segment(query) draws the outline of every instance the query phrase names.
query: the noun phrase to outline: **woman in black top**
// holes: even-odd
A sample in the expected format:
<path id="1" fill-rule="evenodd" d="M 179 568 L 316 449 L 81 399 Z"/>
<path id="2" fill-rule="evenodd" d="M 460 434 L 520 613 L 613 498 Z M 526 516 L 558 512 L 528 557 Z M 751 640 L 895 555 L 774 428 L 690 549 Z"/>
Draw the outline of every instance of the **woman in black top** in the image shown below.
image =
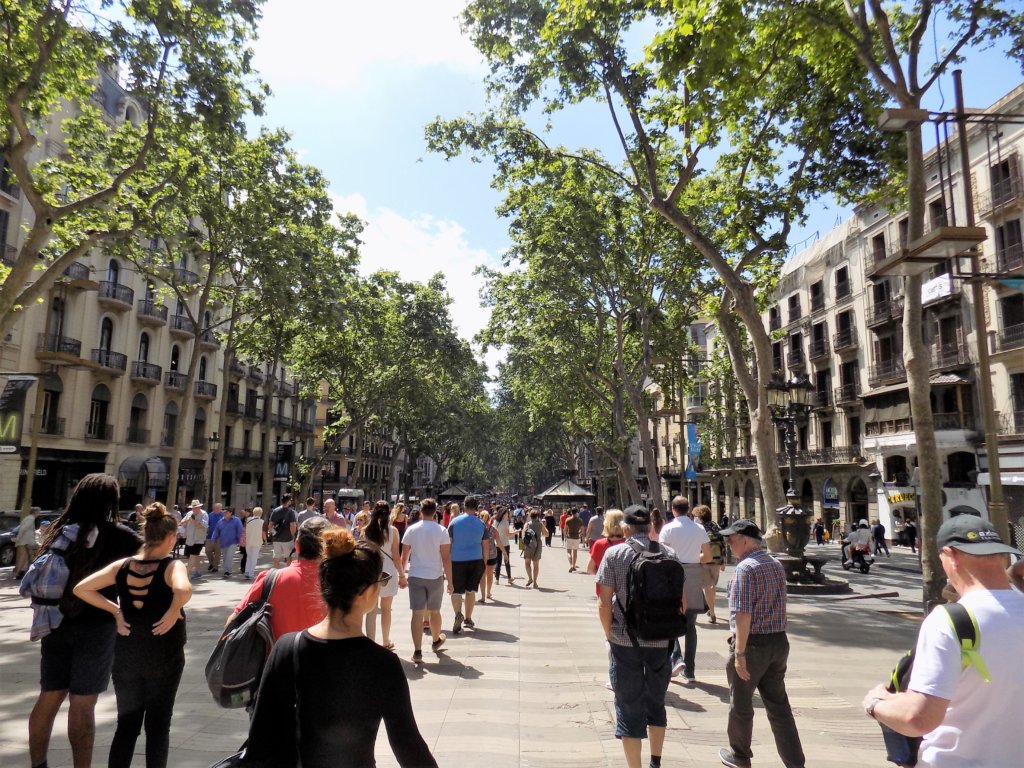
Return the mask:
<path id="1" fill-rule="evenodd" d="M 145 509 L 143 527 L 144 543 L 140 554 L 114 562 L 81 581 L 74 587 L 74 594 L 88 604 L 113 614 L 117 627 L 113 679 L 117 704 L 117 726 L 110 750 L 108 766 L 113 768 L 130 767 L 137 739 L 144 723 L 146 732 L 146 768 L 162 768 L 167 765 L 172 711 L 183 668 L 186 633 L 183 607 L 191 597 L 191 586 L 184 563 L 169 557 L 177 538 L 177 520 L 158 502 Z M 112 586 L 116 588 L 117 603 L 108 599 L 101 591 Z"/>
<path id="2" fill-rule="evenodd" d="M 392 749 L 402 768 L 436 768 L 436 764 L 415 723 L 407 680 L 398 657 L 362 635 L 363 617 L 376 606 L 382 582 L 386 581 L 379 548 L 366 541 L 356 541 L 348 530 L 334 528 L 323 532 L 324 559 L 320 566 L 321 592 L 329 614 L 322 622 L 300 633 L 285 635 L 277 641 L 266 665 L 250 729 L 246 765 L 264 768 L 282 768 L 301 764 L 302 768 L 368 768 L 375 765 L 374 747 L 380 723 L 383 719 Z"/>

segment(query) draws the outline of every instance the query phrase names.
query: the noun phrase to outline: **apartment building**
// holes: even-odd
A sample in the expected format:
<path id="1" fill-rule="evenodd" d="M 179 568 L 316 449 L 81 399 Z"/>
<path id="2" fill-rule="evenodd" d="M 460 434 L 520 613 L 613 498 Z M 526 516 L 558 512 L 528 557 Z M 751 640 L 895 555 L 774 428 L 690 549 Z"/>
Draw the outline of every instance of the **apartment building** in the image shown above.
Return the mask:
<path id="1" fill-rule="evenodd" d="M 264 457 L 271 450 L 275 499 L 285 489 L 293 458 L 311 453 L 315 406 L 299 399 L 299 387 L 284 368 L 268 383 L 269 367 L 257 361 L 226 360 L 216 329 L 218 306 L 207 311 L 198 332 L 188 314 L 196 315 L 198 297 L 182 301 L 166 300 L 160 280 L 140 273 L 132 263 L 94 251 L 69 266 L 39 304 L 25 308 L 10 334 L 0 342 L 0 371 L 34 373 L 39 379 L 27 395 L 20 453 L 0 458 L 0 510 L 21 506 L 30 449 L 35 445 L 36 459 L 31 504 L 47 509 L 63 506 L 79 478 L 91 472 L 107 472 L 120 478 L 123 508 L 150 498 L 166 501 L 172 450 L 177 443 L 182 449 L 175 501 L 184 507 L 192 496 L 209 502 L 214 435 L 223 447 L 223 462 L 218 464 L 222 502 L 235 505 L 270 504 L 261 498 Z M 17 256 L 25 222 L 33 215 L 6 172 L 0 178 L 0 255 L 9 262 Z M 100 73 L 94 98 L 110 122 L 139 119 L 142 110 L 107 73 Z M 182 401 L 193 344 L 200 347 L 191 423 L 181 423 Z M 35 152 L 53 156 L 63 151 L 58 116 Z M 197 266 L 183 259 L 167 278 L 180 285 L 198 282 Z M 225 397 L 225 420 L 219 419 Z"/>
<path id="2" fill-rule="evenodd" d="M 903 279 L 878 268 L 909 245 L 906 216 L 875 205 L 861 205 L 853 217 L 787 262 L 764 320 L 773 335 L 773 368 L 787 377 L 806 374 L 813 387 L 809 420 L 799 427 L 796 484 L 804 505 L 828 520 L 844 523 L 878 516 L 892 533 L 917 514 L 916 443 L 903 359 Z M 984 328 L 976 327 L 969 283 L 970 260 L 962 256 L 934 264 L 923 285 L 924 337 L 929 350 L 931 397 L 943 477 L 943 513 L 986 513 L 987 487 L 990 483 L 977 372 L 979 344 L 988 347 L 997 422 L 1001 475 L 1010 521 L 1024 526 L 1024 299 L 1019 280 L 1024 274 L 1021 228 L 1024 206 L 1021 159 L 1024 148 L 1024 125 L 1008 116 L 1024 114 L 1024 84 L 985 111 L 985 119 L 974 119 L 968 130 L 970 165 L 968 171 L 977 222 L 987 234 L 980 247 L 985 286 Z M 737 417 L 735 448 L 705 458 L 699 480 L 701 501 L 708 486 L 717 512 L 769 522 L 773 511 L 763 509 L 754 457 L 741 414 Z M 927 155 L 927 231 L 966 223 L 963 173 L 954 136 Z M 667 423 L 661 426 L 668 476 L 675 477 L 678 437 Z M 785 476 L 787 459 L 781 430 L 777 447 L 779 463 Z"/>

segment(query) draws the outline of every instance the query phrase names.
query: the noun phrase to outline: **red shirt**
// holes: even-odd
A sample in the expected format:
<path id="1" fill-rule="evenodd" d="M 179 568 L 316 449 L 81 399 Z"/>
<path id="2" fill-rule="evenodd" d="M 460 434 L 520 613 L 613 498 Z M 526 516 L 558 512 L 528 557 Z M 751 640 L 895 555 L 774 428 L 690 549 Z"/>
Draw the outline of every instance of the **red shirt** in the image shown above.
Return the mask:
<path id="1" fill-rule="evenodd" d="M 606 538 L 601 538 L 595 541 L 591 546 L 589 551 L 591 559 L 598 569 L 607 550 L 611 547 L 619 545 L 623 543 L 625 539 L 621 537 L 616 537 L 613 541 Z M 598 597 L 600 597 L 600 586 L 598 583 L 595 587 Z"/>
<path id="2" fill-rule="evenodd" d="M 273 608 L 271 616 L 271 628 L 275 641 L 282 635 L 307 629 L 323 620 L 328 612 L 322 600 L 319 581 L 319 562 L 298 558 L 287 567 L 280 570 L 268 601 Z M 258 599 L 262 590 L 263 581 L 269 571 L 265 571 L 259 574 L 247 593 L 237 606 L 236 611 Z"/>

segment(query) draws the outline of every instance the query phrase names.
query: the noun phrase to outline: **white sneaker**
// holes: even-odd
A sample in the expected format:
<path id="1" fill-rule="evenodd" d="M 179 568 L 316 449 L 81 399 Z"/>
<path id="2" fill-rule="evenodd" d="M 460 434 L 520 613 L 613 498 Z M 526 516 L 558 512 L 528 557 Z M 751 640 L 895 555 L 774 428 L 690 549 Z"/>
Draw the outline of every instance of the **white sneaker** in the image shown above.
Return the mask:
<path id="1" fill-rule="evenodd" d="M 672 675 L 677 676 L 681 675 L 684 669 L 685 665 L 684 661 L 681 659 L 672 664 Z"/>

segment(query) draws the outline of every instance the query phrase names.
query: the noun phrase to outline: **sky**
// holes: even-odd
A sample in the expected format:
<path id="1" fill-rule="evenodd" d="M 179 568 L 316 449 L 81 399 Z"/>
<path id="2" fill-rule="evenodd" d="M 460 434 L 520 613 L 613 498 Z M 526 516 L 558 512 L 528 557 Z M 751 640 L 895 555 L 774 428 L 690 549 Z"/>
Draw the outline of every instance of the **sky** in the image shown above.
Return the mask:
<path id="1" fill-rule="evenodd" d="M 494 213 L 501 197 L 491 187 L 491 166 L 461 158 L 449 162 L 426 151 L 423 127 L 436 116 L 453 117 L 486 108 L 484 61 L 459 29 L 458 15 L 466 0 L 392 0 L 386 3 L 339 2 L 328 0 L 268 0 L 255 49 L 255 66 L 273 91 L 262 124 L 289 130 L 301 159 L 322 169 L 330 181 L 337 210 L 357 213 L 366 223 L 360 269 L 368 274 L 378 269 L 397 270 L 406 279 L 423 281 L 440 270 L 454 299 L 452 320 L 463 337 L 470 340 L 487 322 L 487 311 L 479 306 L 480 278 L 473 273 L 478 265 L 497 266 L 508 243 L 506 222 Z M 986 107 L 1021 82 L 1020 68 L 1006 60 L 1004 50 L 973 53 L 963 70 L 967 106 Z M 556 117 L 557 139 L 574 146 L 613 147 L 608 113 L 583 110 Z M 808 223 L 792 233 L 791 245 L 813 242 L 850 213 L 831 202 L 815 204 Z M 952 82 L 943 82 L 946 109 L 952 106 Z M 927 107 L 939 109 L 942 96 L 935 90 Z M 492 368 L 499 355 L 494 352 L 487 356 Z"/>

